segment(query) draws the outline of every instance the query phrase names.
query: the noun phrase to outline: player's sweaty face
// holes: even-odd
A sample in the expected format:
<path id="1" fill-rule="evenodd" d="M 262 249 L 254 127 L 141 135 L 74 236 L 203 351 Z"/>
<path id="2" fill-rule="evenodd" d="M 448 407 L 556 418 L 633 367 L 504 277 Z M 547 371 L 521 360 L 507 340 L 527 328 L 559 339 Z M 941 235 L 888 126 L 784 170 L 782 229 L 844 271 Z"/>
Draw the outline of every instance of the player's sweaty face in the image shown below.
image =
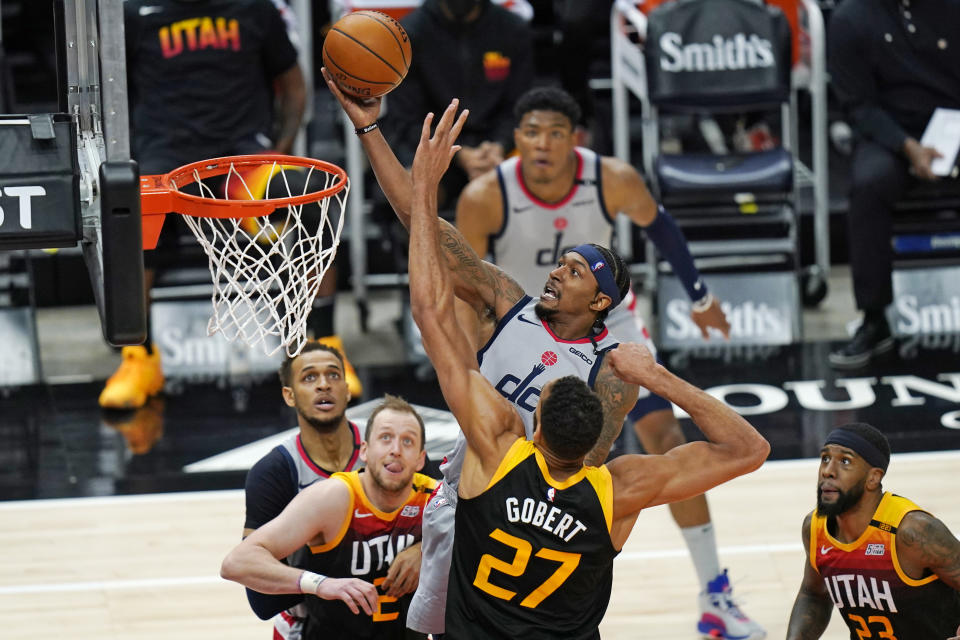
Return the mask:
<path id="1" fill-rule="evenodd" d="M 588 312 L 593 313 L 589 306 L 596 296 L 597 288 L 597 281 L 587 264 L 586 260 L 576 252 L 571 251 L 561 256 L 558 266 L 551 271 L 540 298 L 540 305 L 546 310 L 553 310 L 576 314 Z"/>
<path id="2" fill-rule="evenodd" d="M 867 473 L 870 467 L 863 459 L 850 449 L 833 444 L 827 444 L 821 451 L 821 459 L 819 468 L 817 498 L 818 512 L 822 515 L 839 515 L 855 505 L 863 495 Z"/>
<path id="3" fill-rule="evenodd" d="M 341 421 L 348 403 L 349 395 L 340 360 L 332 353 L 325 351 L 312 351 L 300 355 L 293 364 L 292 396 L 296 410 L 311 423 L 335 426 Z"/>
<path id="4" fill-rule="evenodd" d="M 534 110 L 525 114 L 514 132 L 515 144 L 520 156 L 524 180 L 533 183 L 550 182 L 563 175 L 564 170 L 572 168 L 571 163 L 575 162 L 573 151 L 575 144 L 573 125 L 567 117 L 558 111 Z"/>
<path id="5" fill-rule="evenodd" d="M 410 486 L 414 472 L 422 468 L 424 461 L 420 427 L 416 417 L 408 412 L 385 409 L 375 416 L 376 422 L 371 429 L 369 441 L 365 442 L 361 451 L 361 456 L 366 463 L 366 468 L 378 485 L 387 491 L 398 491 Z"/>

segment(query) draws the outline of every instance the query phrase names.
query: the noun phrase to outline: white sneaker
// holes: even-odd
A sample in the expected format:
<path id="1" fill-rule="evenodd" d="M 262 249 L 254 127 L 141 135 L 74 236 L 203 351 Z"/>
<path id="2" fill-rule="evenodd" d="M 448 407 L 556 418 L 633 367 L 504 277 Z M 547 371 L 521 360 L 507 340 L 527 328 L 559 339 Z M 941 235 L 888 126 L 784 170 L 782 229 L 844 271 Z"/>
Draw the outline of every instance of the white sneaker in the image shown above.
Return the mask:
<path id="1" fill-rule="evenodd" d="M 701 617 L 697 625 L 699 633 L 706 638 L 729 640 L 761 640 L 766 637 L 766 631 L 758 624 L 747 617 L 739 608 L 733 599 L 726 569 L 709 583 L 707 590 L 699 595 Z"/>

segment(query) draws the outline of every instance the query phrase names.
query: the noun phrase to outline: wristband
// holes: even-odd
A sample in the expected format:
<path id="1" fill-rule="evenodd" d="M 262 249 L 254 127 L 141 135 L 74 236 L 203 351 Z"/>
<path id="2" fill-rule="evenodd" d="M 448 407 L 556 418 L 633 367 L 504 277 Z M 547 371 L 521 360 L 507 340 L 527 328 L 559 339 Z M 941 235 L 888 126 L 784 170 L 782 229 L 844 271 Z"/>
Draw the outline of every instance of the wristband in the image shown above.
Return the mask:
<path id="1" fill-rule="evenodd" d="M 692 312 L 701 313 L 705 311 L 713 304 L 715 299 L 712 293 L 709 292 L 698 300 L 692 303 L 691 306 Z"/>
<path id="2" fill-rule="evenodd" d="M 299 584 L 300 592 L 306 594 L 311 594 L 315 595 L 320 584 L 327 579 L 327 576 L 308 571 L 303 571 L 299 579 Z"/>
<path id="3" fill-rule="evenodd" d="M 373 122 L 373 123 L 366 126 L 362 127 L 355 128 L 355 134 L 359 136 L 370 132 L 378 128 L 378 122 Z"/>

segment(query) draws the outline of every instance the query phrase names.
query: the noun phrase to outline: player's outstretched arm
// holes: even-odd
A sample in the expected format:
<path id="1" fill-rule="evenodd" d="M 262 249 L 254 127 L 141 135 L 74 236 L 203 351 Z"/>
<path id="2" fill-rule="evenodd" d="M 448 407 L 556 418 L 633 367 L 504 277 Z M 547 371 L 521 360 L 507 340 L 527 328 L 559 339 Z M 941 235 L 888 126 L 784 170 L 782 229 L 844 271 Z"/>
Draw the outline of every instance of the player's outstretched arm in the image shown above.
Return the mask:
<path id="1" fill-rule="evenodd" d="M 270 594 L 311 593 L 323 599 L 338 599 L 344 601 L 354 614 L 362 610 L 370 616 L 377 607 L 378 590 L 370 583 L 354 578 L 341 579 L 329 577 L 321 581 L 301 580 L 306 572 L 286 565 L 281 560 L 315 539 L 330 540 L 335 538 L 344 520 L 350 517 L 351 500 L 348 488 L 340 479 L 333 478 L 318 483 L 299 493 L 278 517 L 254 531 L 228 554 L 221 565 L 220 575 L 261 593 Z"/>
<path id="2" fill-rule="evenodd" d="M 478 257 L 459 231 L 447 221 L 440 219 L 438 223 L 444 261 L 440 264 L 455 273 L 456 295 L 476 308 L 483 306 L 494 309 L 498 319 L 525 294 L 520 286 L 500 269 Z M 360 135 L 360 140 L 379 184 L 402 224 L 409 230 L 413 191 L 412 177 L 396 156 L 378 128 Z M 352 98 L 344 94 L 324 67 L 322 72 L 329 88 L 356 128 L 361 129 L 376 122 L 380 112 L 381 98 L 363 99 Z M 443 117 L 454 115 L 460 103 L 455 98 L 444 112 Z M 458 118 L 460 128 L 468 115 L 466 110 Z"/>
<path id="3" fill-rule="evenodd" d="M 828 625 L 833 607 L 833 603 L 825 589 L 824 584 L 818 572 L 811 566 L 808 553 L 811 530 L 812 514 L 808 514 L 803 522 L 802 529 L 803 548 L 805 552 L 804 575 L 789 620 L 787 635 L 787 640 L 813 640 L 821 637 Z"/>
<path id="4" fill-rule="evenodd" d="M 687 412 L 708 440 L 688 443 L 675 448 L 662 455 L 648 456 L 621 456 L 608 465 L 614 480 L 614 518 L 627 517 L 647 507 L 683 500 L 700 494 L 717 485 L 758 468 L 769 454 L 769 444 L 748 422 L 722 402 L 674 375 L 657 362 L 645 346 L 634 343 L 622 343 L 607 356 L 616 375 L 628 382 L 641 385 L 674 403 Z"/>
<path id="5" fill-rule="evenodd" d="M 464 334 L 456 319 L 453 280 L 448 271 L 442 268 L 440 244 L 443 240 L 437 214 L 437 186 L 459 146 L 454 144 L 463 122 L 462 118 L 454 122 L 451 110 L 447 110 L 440 119 L 432 136 L 433 114 L 429 114 L 425 119 L 412 170 L 414 190 L 409 258 L 410 298 L 413 317 L 421 331 L 424 347 L 435 369 L 445 399 L 466 437 L 470 449 L 477 454 L 485 471 L 492 464 L 491 475 L 502 455 L 503 443 L 514 440 L 523 433 L 520 420 L 512 406 L 493 389 L 480 373 L 472 342 Z M 507 434 L 511 429 L 516 430 L 512 437 Z"/>
<path id="6" fill-rule="evenodd" d="M 709 328 L 717 329 L 725 338 L 729 338 L 730 326 L 717 298 L 709 293 L 695 265 L 683 233 L 666 210 L 657 206 L 642 178 L 633 166 L 616 158 L 604 157 L 602 161 L 602 178 L 604 199 L 610 211 L 624 214 L 635 224 L 641 227 L 660 252 L 668 261 L 684 286 L 693 304 L 691 317 L 699 328 L 704 339 L 710 338 Z"/>
<path id="7" fill-rule="evenodd" d="M 934 572 L 945 584 L 960 592 L 960 542 L 941 521 L 928 513 L 920 511 L 913 511 L 904 516 L 898 529 L 896 540 L 898 556 L 902 567 L 912 566 L 920 570 L 928 570 Z"/>

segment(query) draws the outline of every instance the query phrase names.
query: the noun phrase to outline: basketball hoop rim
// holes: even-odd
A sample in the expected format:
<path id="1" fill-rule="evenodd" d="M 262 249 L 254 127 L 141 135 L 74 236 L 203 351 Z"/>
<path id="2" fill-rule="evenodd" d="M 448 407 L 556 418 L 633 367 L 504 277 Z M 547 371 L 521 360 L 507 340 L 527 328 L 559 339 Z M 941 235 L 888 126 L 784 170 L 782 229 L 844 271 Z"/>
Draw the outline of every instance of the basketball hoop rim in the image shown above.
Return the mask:
<path id="1" fill-rule="evenodd" d="M 263 211 L 288 206 L 295 206 L 317 202 L 341 192 L 347 184 L 347 175 L 344 169 L 329 162 L 305 157 L 277 154 L 253 154 L 213 158 L 190 163 L 177 168 L 165 174 L 141 176 L 141 189 L 145 214 L 160 213 L 174 213 L 199 217 L 224 218 L 243 218 L 260 215 Z M 266 165 L 293 166 L 319 170 L 336 177 L 336 181 L 328 188 L 299 195 L 276 198 L 250 199 L 212 199 L 179 191 L 183 186 L 215 176 L 223 176 L 235 170 Z M 162 198 L 150 198 L 151 194 L 162 195 Z M 156 200 L 156 206 L 150 206 L 150 200 Z M 186 179 L 179 184 L 178 179 Z"/>

